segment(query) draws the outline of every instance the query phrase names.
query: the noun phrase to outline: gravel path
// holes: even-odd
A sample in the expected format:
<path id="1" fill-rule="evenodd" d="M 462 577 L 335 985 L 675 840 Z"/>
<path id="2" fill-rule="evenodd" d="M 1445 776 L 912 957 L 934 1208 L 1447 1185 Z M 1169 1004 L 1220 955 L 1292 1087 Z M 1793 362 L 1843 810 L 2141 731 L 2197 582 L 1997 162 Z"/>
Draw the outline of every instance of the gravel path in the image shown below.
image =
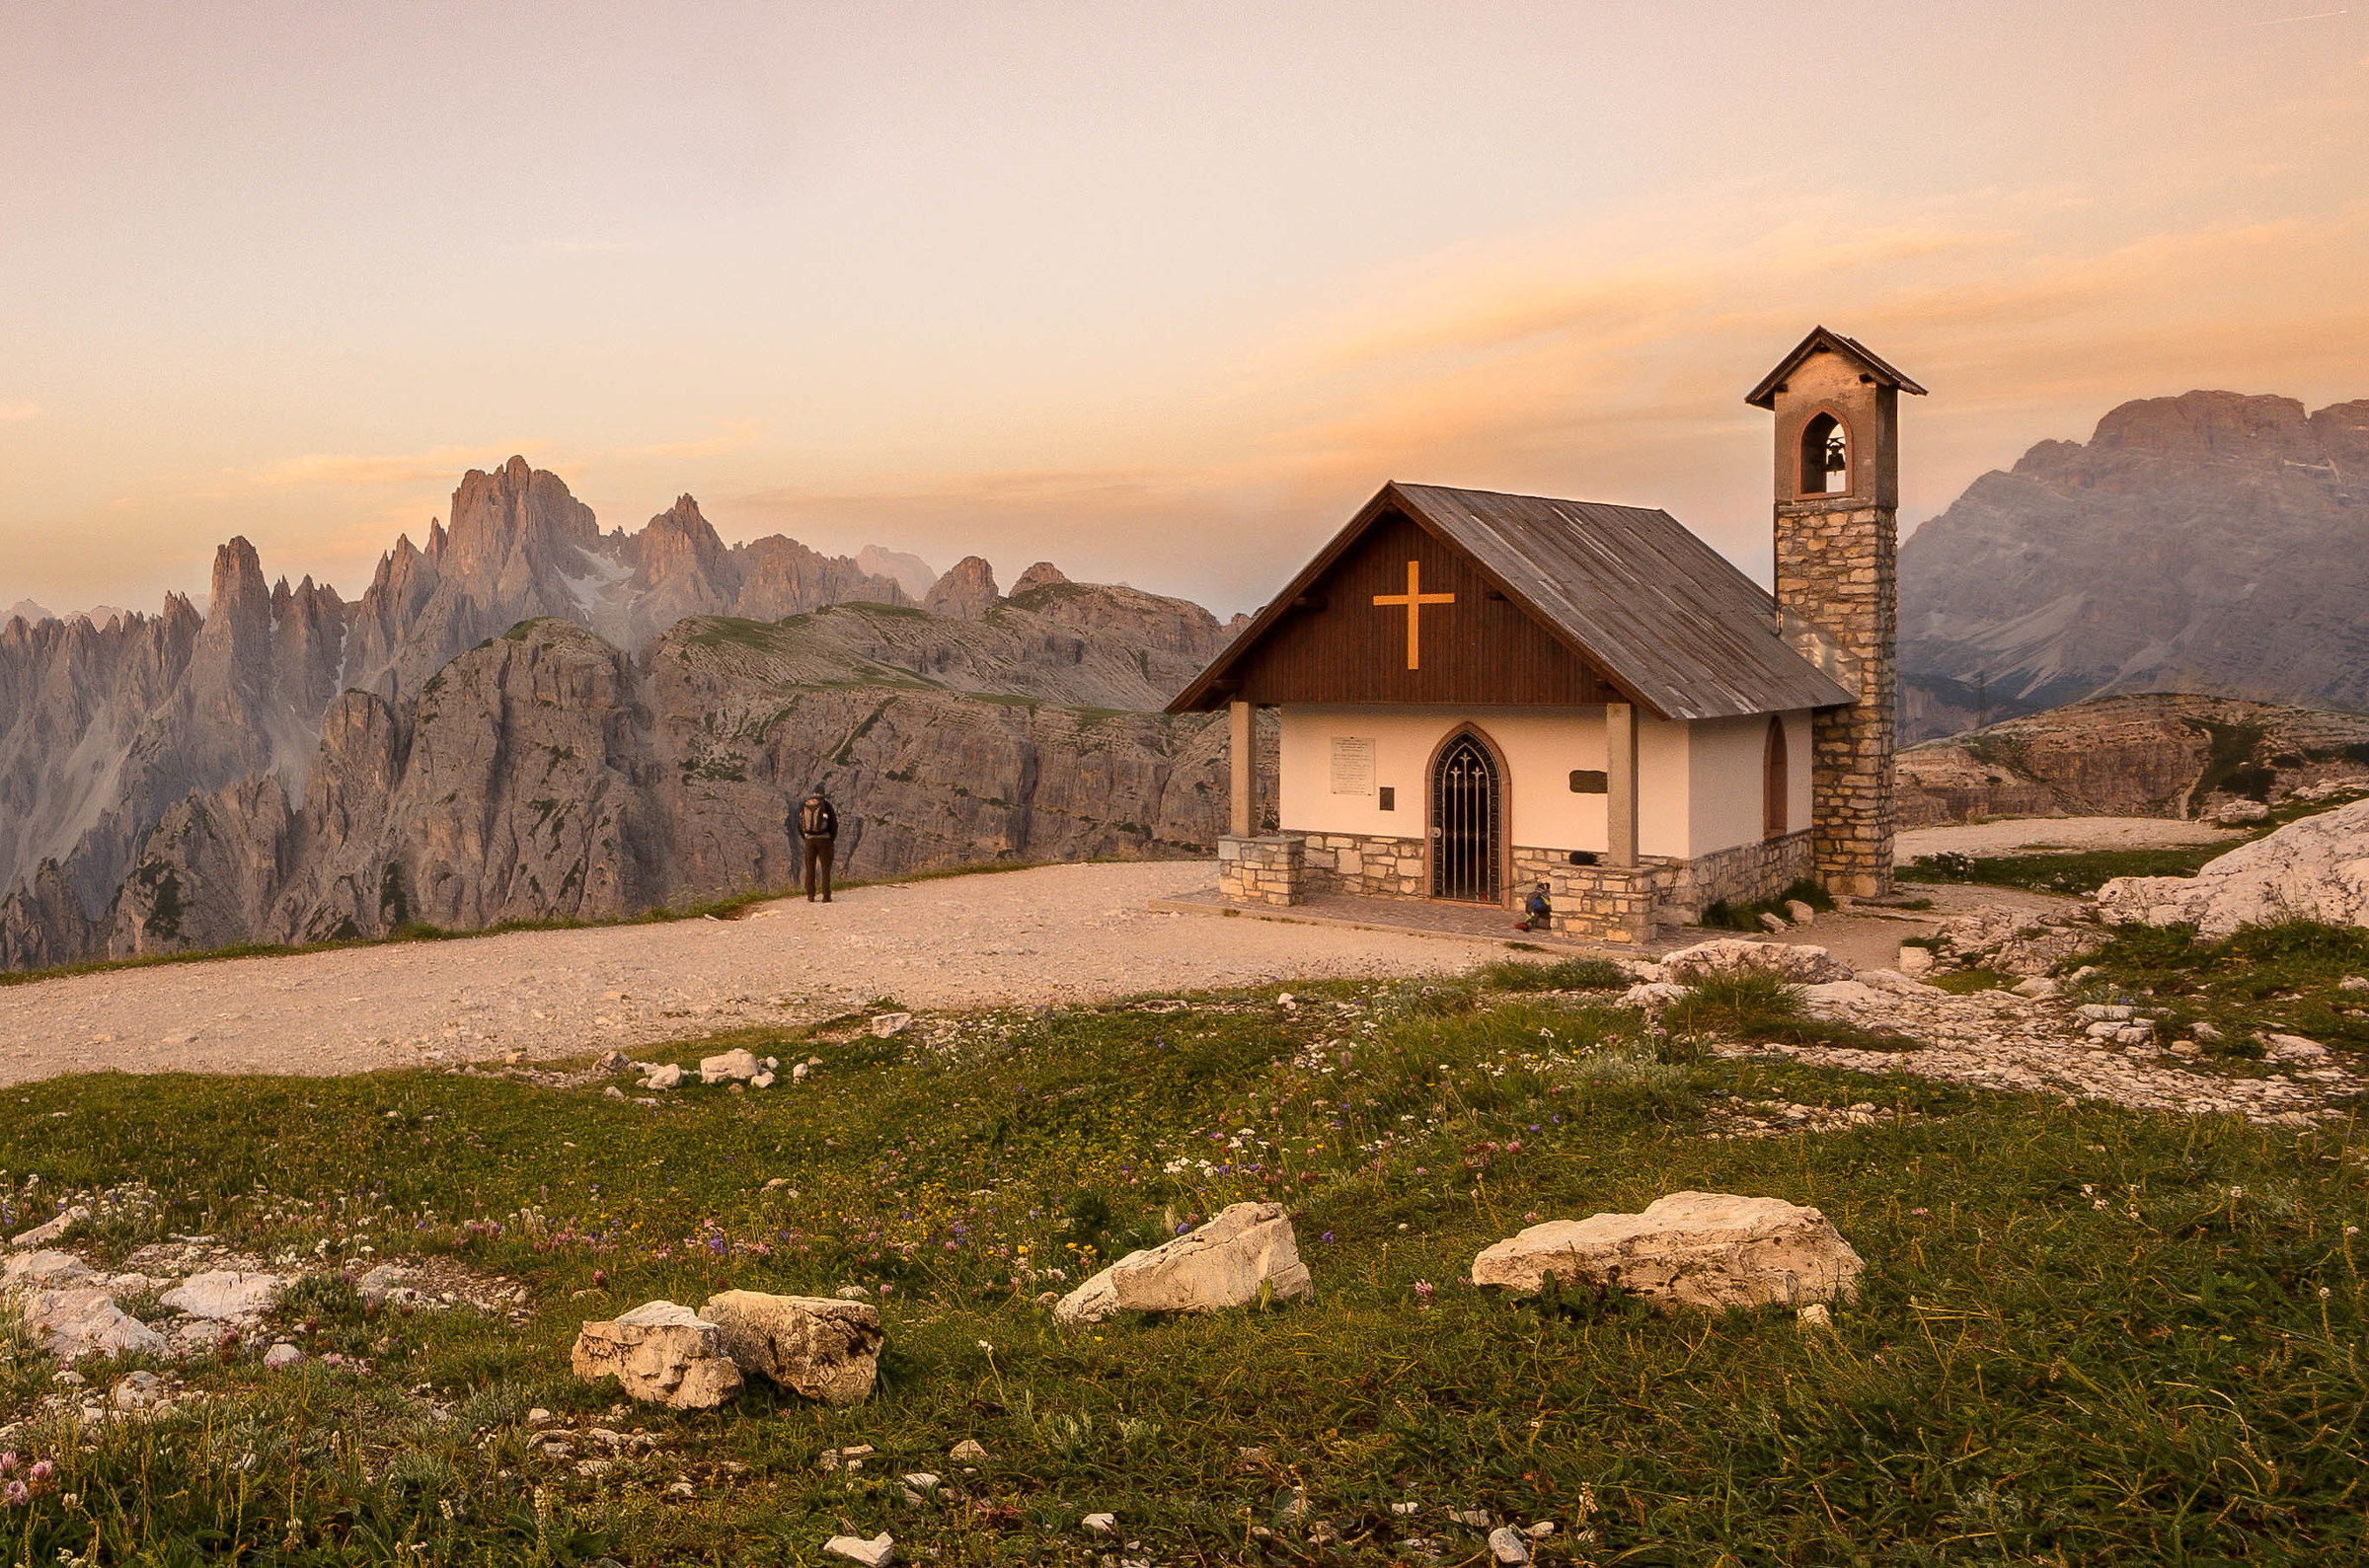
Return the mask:
<path id="1" fill-rule="evenodd" d="M 1909 830 L 1896 835 L 1895 863 L 1905 863 L 1918 857 L 1949 852 L 1980 856 L 2002 855 L 2029 851 L 2075 851 L 2177 847 L 2242 839 L 2244 830 L 2227 830 L 2205 823 L 2174 819 L 2129 817 L 2011 819 Z"/>
<path id="2" fill-rule="evenodd" d="M 804 1022 L 884 997 L 927 1008 L 1082 1002 L 1137 993 L 1256 984 L 1278 980 L 1456 972 L 1502 944 L 1153 912 L 1146 904 L 1208 884 L 1212 862 L 1166 861 L 1073 865 L 846 890 L 829 906 L 794 899 L 758 907 L 742 919 L 544 932 L 128 969 L 0 988 L 0 1085 L 84 1071 L 341 1074 L 433 1062 L 561 1057 L 697 1036 L 744 1024 Z"/>

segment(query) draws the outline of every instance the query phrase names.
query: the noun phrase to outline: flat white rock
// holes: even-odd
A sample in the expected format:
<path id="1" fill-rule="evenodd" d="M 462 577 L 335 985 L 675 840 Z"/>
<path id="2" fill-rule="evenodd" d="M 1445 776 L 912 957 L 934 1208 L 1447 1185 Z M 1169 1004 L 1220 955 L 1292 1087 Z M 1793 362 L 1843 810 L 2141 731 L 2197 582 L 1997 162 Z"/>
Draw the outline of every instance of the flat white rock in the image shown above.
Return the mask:
<path id="1" fill-rule="evenodd" d="M 1070 1326 L 1094 1322 L 1121 1310 L 1210 1312 L 1258 1302 L 1263 1290 L 1279 1300 L 1313 1295 L 1311 1278 L 1297 1251 L 1296 1236 L 1284 1207 L 1273 1203 L 1239 1203 L 1227 1207 L 1200 1228 L 1162 1245 L 1131 1253 L 1082 1284 L 1053 1307 L 1056 1319 Z"/>
<path id="2" fill-rule="evenodd" d="M 1682 1306 L 1715 1311 L 1774 1303 L 1797 1307 L 1807 1302 L 1852 1298 L 1864 1261 L 1819 1211 L 1777 1199 L 1682 1191 L 1663 1197 L 1639 1214 L 1601 1213 L 1583 1221 L 1556 1221 L 1534 1226 L 1480 1252 L 1471 1269 L 1472 1284 L 1535 1294 L 1550 1275 L 1567 1285 L 1617 1285 L 1663 1310 Z"/>

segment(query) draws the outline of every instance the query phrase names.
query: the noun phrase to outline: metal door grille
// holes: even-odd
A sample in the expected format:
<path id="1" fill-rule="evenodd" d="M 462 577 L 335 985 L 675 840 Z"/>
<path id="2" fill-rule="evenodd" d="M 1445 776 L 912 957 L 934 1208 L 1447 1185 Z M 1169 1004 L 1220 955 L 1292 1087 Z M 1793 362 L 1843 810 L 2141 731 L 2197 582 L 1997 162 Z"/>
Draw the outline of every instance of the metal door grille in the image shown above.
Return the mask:
<path id="1" fill-rule="evenodd" d="M 1502 807 L 1498 773 L 1492 757 L 1475 738 L 1460 735 L 1439 758 L 1432 779 L 1431 802 L 1432 893 L 1437 898 L 1494 904 L 1502 902 L 1499 859 Z"/>

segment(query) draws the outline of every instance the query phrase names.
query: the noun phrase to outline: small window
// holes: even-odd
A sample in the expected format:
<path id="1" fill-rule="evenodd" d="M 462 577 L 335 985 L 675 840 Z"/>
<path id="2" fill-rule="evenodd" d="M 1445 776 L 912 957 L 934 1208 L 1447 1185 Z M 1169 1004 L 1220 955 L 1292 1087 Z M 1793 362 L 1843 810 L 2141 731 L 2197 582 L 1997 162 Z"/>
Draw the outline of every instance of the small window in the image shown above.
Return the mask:
<path id="1" fill-rule="evenodd" d="M 1391 786 L 1378 786 L 1379 809 L 1383 811 L 1395 811 L 1395 788 Z"/>
<path id="2" fill-rule="evenodd" d="M 1764 753 L 1764 838 L 1779 839 L 1788 833 L 1789 748 L 1783 716 L 1772 715 L 1768 725 Z"/>
<path id="3" fill-rule="evenodd" d="M 1809 420 L 1802 432 L 1800 454 L 1799 493 L 1805 496 L 1848 493 L 1850 478 L 1849 434 L 1846 427 L 1833 414 L 1821 413 Z"/>

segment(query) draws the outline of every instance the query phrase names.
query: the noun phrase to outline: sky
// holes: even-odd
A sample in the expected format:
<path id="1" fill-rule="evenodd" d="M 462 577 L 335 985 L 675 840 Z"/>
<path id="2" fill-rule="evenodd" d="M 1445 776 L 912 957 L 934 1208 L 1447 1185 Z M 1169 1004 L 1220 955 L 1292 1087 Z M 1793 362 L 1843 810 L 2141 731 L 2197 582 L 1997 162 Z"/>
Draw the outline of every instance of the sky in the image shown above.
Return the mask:
<path id="1" fill-rule="evenodd" d="M 1967 4 L 1364 4 L 302 5 L 18 0 L 0 10 L 0 604 L 155 606 L 166 591 L 202 589 L 217 543 L 244 533 L 273 575 L 315 574 L 353 598 L 399 531 L 420 540 L 464 472 L 519 454 L 560 474 L 608 527 L 636 528 L 687 490 L 728 540 L 784 531 L 820 549 L 985 555 L 1006 583 L 1033 560 L 1236 610 L 1260 603 L 1380 485 L 1394 479 L 1664 506 L 1764 581 L 1768 573 L 1769 419 L 1741 397 L 1815 323 L 1858 336 L 1931 390 L 1904 412 L 1903 523 L 1919 522 L 2039 438 L 2082 438 L 2115 403 L 2208 386 L 2328 404 L 2369 392 L 2369 9 L 2294 0 L 2067 0 Z"/>

